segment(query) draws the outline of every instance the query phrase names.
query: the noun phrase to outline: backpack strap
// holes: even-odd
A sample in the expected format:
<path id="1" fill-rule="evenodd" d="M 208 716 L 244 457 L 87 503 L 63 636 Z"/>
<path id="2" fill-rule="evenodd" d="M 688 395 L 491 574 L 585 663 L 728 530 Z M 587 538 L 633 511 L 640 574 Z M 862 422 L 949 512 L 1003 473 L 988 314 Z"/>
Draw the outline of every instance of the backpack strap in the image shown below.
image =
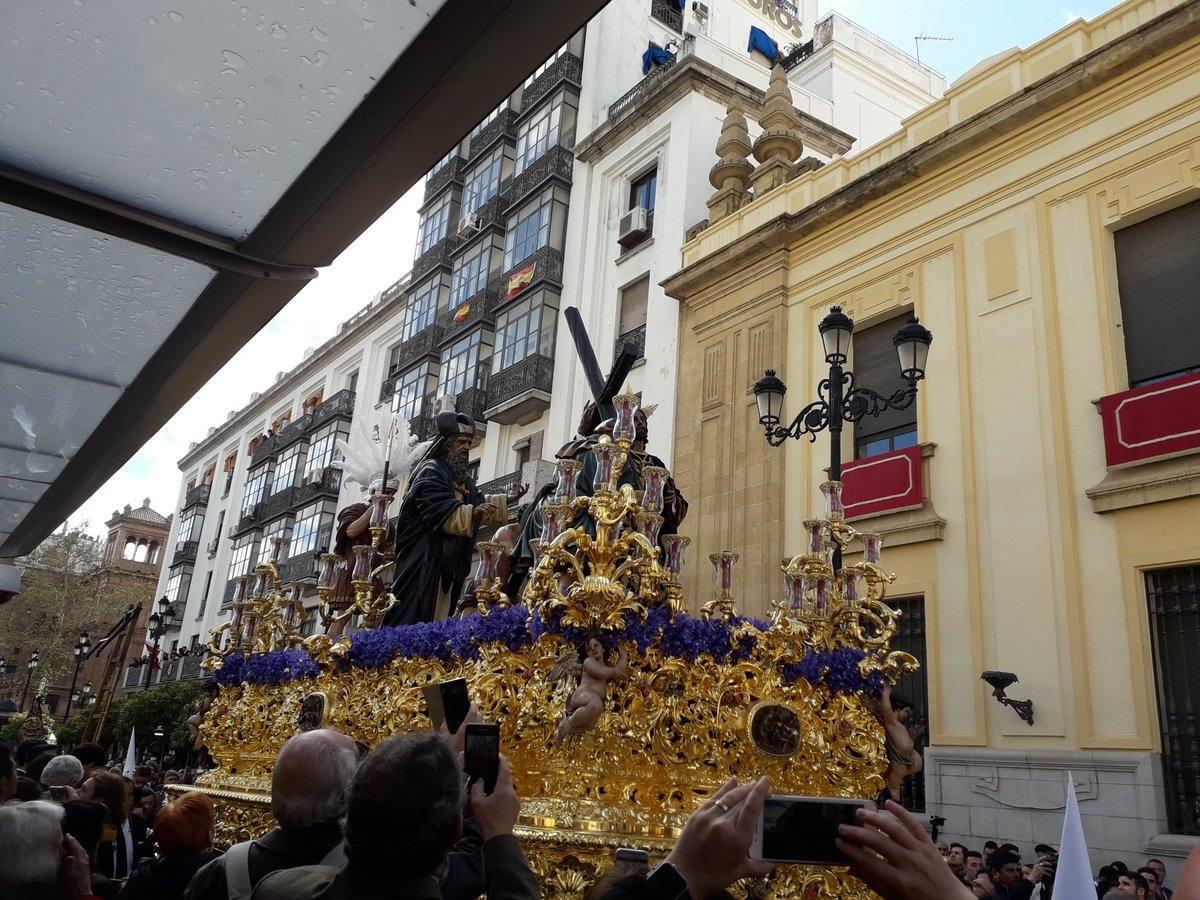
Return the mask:
<path id="1" fill-rule="evenodd" d="M 253 890 L 249 869 L 248 857 L 251 841 L 247 841 L 231 846 L 224 856 L 226 884 L 229 900 L 248 900 Z"/>

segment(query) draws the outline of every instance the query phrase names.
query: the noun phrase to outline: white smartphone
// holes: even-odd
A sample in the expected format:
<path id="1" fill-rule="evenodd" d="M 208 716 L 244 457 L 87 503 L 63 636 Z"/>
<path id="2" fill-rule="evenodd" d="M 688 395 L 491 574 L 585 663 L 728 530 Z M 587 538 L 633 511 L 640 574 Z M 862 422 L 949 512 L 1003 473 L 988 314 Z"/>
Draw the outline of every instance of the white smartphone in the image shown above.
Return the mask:
<path id="1" fill-rule="evenodd" d="M 840 824 L 857 825 L 856 812 L 860 808 L 873 810 L 877 807 L 871 800 L 804 796 L 771 795 L 767 799 L 750 848 L 750 857 L 779 863 L 796 863 L 818 865 L 845 865 L 835 845 Z"/>

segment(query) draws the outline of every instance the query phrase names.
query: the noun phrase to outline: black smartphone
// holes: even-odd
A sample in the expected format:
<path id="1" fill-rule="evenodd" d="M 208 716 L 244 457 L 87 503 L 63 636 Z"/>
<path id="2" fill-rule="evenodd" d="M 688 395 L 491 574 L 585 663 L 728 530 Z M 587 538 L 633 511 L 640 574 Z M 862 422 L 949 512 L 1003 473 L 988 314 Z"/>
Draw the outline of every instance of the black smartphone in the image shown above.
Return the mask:
<path id="1" fill-rule="evenodd" d="M 64 786 L 51 786 L 48 790 L 50 796 L 53 801 L 64 802 L 68 799 L 67 794 L 67 788 Z"/>
<path id="2" fill-rule="evenodd" d="M 465 678 L 458 678 L 426 686 L 422 689 L 426 704 L 427 712 L 435 728 L 445 723 L 449 732 L 453 734 L 457 732 L 468 713 L 470 702 Z"/>
<path id="3" fill-rule="evenodd" d="M 640 849 L 623 847 L 616 851 L 612 875 L 619 880 L 633 876 L 645 877 L 649 870 L 650 857 L 647 851 Z"/>
<path id="4" fill-rule="evenodd" d="M 499 748 L 500 738 L 499 725 L 492 723 L 471 723 L 466 726 L 464 753 L 464 769 L 468 778 L 468 789 L 475 780 L 482 779 L 485 794 L 490 794 L 494 791 L 499 769 Z"/>
<path id="5" fill-rule="evenodd" d="M 750 858 L 786 863 L 799 863 L 821 865 L 840 865 L 845 864 L 835 845 L 839 825 L 857 825 L 856 811 L 861 808 L 875 810 L 875 804 L 871 800 L 819 797 L 772 795 L 767 798 L 750 850 Z"/>

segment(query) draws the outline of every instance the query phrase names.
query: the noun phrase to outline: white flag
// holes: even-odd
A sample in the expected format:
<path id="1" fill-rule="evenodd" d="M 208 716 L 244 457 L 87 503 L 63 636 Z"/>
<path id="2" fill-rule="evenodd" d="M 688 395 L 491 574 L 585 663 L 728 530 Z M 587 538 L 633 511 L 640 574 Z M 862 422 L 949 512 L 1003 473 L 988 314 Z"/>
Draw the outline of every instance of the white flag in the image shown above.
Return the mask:
<path id="1" fill-rule="evenodd" d="M 1071 773 L 1067 773 L 1066 806 L 1053 892 L 1055 900 L 1095 900 L 1096 890 Z"/>
<path id="2" fill-rule="evenodd" d="M 136 766 L 135 733 L 133 729 L 131 729 L 130 737 L 126 755 L 123 767 L 123 775 L 128 778 L 132 778 L 135 772 Z"/>

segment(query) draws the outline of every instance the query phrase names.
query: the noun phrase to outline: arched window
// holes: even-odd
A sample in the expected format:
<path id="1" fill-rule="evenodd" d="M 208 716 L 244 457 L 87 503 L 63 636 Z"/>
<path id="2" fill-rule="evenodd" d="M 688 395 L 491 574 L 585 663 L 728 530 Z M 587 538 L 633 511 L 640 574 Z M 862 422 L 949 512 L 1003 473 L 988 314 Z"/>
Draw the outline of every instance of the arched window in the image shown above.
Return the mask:
<path id="1" fill-rule="evenodd" d="M 157 563 L 160 546 L 157 541 L 152 541 L 149 546 L 149 554 L 148 559 L 150 563 Z"/>
<path id="2" fill-rule="evenodd" d="M 128 537 L 125 543 L 123 553 L 123 558 L 127 560 L 133 560 L 136 552 L 137 544 L 135 537 Z"/>
<path id="3" fill-rule="evenodd" d="M 143 540 L 139 540 L 137 543 L 134 558 L 134 562 L 144 562 L 147 560 L 148 550 L 148 544 Z"/>

